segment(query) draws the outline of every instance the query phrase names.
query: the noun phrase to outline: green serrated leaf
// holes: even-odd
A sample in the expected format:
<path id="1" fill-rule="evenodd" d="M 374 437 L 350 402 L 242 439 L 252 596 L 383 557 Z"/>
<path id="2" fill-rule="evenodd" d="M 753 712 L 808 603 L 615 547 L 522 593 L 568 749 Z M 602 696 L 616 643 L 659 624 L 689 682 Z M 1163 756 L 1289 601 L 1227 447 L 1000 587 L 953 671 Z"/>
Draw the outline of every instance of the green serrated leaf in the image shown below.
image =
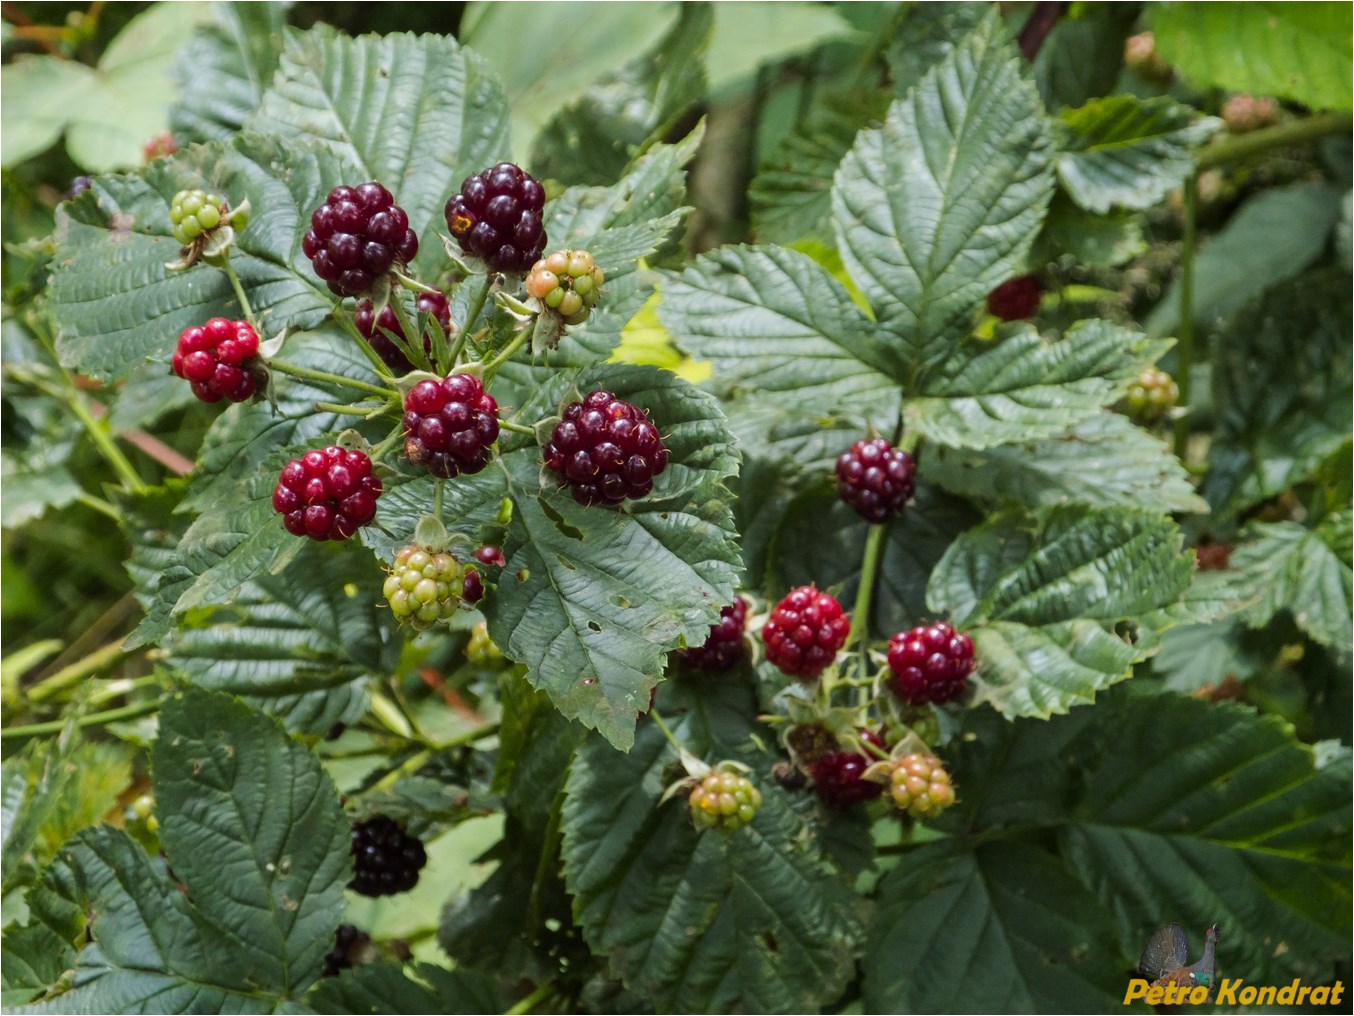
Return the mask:
<path id="1" fill-rule="evenodd" d="M 1318 642 L 1347 652 L 1354 648 L 1354 636 L 1351 632 L 1351 566 L 1354 556 L 1351 550 L 1351 517 L 1348 511 L 1331 516 L 1313 531 L 1293 522 L 1254 523 L 1242 532 L 1246 541 L 1236 547 L 1231 558 L 1231 567 L 1240 571 L 1258 599 L 1242 616 L 1255 628 L 1266 623 L 1280 610 L 1289 610 L 1300 628 Z"/>
<path id="2" fill-rule="evenodd" d="M 862 132 L 836 174 L 833 192 L 833 214 L 843 260 L 887 334 L 874 340 L 893 377 L 913 381 L 945 363 L 968 330 L 973 316 L 991 289 L 1022 270 L 1053 191 L 1049 143 L 1038 95 L 1022 71 L 1018 54 L 1007 42 L 996 11 L 890 110 L 882 129 Z"/>
<path id="3" fill-rule="evenodd" d="M 464 970 L 447 970 L 425 963 L 406 968 L 390 963 L 362 964 L 320 981 L 305 998 L 313 1011 L 361 1016 L 377 1012 L 433 1012 L 455 1014 L 498 1012 L 507 1008 L 494 979 Z"/>
<path id="4" fill-rule="evenodd" d="M 1058 192 L 1050 205 L 1049 212 L 1031 256 L 1033 263 L 1046 263 L 1065 258 L 1080 266 L 1112 268 L 1122 265 L 1145 252 L 1148 246 L 1143 231 L 1143 215 L 1125 210 L 1113 211 L 1105 215 L 1096 215 L 1078 207 L 1064 193 Z"/>
<path id="5" fill-rule="evenodd" d="M 935 484 L 962 495 L 1038 507 L 1075 503 L 1102 506 L 1149 504 L 1171 512 L 1207 512 L 1208 504 L 1195 491 L 1182 465 L 1162 440 L 1137 427 L 1121 414 L 1104 412 L 1081 421 L 1064 434 L 1043 440 L 997 446 L 978 451 L 924 445 L 919 471 Z"/>
<path id="6" fill-rule="evenodd" d="M 237 132 L 257 107 L 276 70 L 283 47 L 287 4 L 212 3 L 212 20 L 198 28 L 179 51 L 172 69 L 178 98 L 169 110 L 171 127 L 180 146 L 190 141 L 222 140 Z"/>
<path id="7" fill-rule="evenodd" d="M 954 351 L 942 374 L 934 375 L 924 386 L 922 396 L 908 401 L 906 410 L 909 426 L 938 443 L 952 447 L 980 449 L 1020 441 L 1036 441 L 1064 433 L 1079 422 L 1098 415 L 1102 407 L 1118 399 L 1141 370 L 1155 361 L 1170 344 L 1095 318 L 1077 323 L 1059 340 L 1044 339 L 1030 324 L 1007 326 L 993 345 L 972 337 Z"/>

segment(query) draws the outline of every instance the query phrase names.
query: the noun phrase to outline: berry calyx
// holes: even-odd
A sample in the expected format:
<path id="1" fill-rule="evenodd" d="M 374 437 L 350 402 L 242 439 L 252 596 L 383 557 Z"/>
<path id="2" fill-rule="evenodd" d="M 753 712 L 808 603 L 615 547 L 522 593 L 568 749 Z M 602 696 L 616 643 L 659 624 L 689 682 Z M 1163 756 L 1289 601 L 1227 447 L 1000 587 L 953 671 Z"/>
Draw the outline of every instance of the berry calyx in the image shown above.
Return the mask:
<path id="1" fill-rule="evenodd" d="M 839 457 L 836 466 L 839 496 L 864 519 L 875 524 L 882 523 L 899 512 L 915 492 L 915 463 L 910 455 L 881 438 L 857 442 Z"/>
<path id="2" fill-rule="evenodd" d="M 181 245 L 188 246 L 204 234 L 218 227 L 228 214 L 228 210 L 222 197 L 200 190 L 184 190 L 176 193 L 171 201 L 170 214 L 173 236 Z"/>
<path id="3" fill-rule="evenodd" d="M 494 668 L 500 666 L 506 659 L 488 634 L 486 621 L 480 620 L 473 626 L 465 651 L 466 658 L 471 664 L 483 668 Z"/>
<path id="4" fill-rule="evenodd" d="M 171 362 L 173 374 L 189 381 L 195 398 L 207 403 L 217 403 L 223 398 L 242 403 L 254 394 L 259 377 L 263 372 L 258 358 L 259 338 L 248 321 L 231 321 L 219 317 L 181 331 Z"/>
<path id="5" fill-rule="evenodd" d="M 546 309 L 559 315 L 566 325 L 576 325 L 586 320 L 600 299 L 604 274 L 587 251 L 566 250 L 555 252 L 535 263 L 527 276 L 525 284 L 529 295 L 540 301 Z"/>
<path id="6" fill-rule="evenodd" d="M 159 158 L 168 156 L 177 153 L 180 149 L 172 133 L 167 130 L 161 132 L 142 144 L 143 160 L 147 164 Z"/>
<path id="7" fill-rule="evenodd" d="M 354 877 L 348 886 L 363 895 L 377 897 L 407 891 L 414 887 L 427 860 L 426 852 L 420 840 L 409 835 L 389 817 L 377 816 L 366 821 L 354 823 L 352 829 L 352 852 L 354 860 Z"/>
<path id="8" fill-rule="evenodd" d="M 657 429 L 643 411 L 605 391 L 597 391 L 566 407 L 544 450 L 545 465 L 563 478 L 571 488 L 574 499 L 582 505 L 619 504 L 625 500 L 642 498 L 652 490 L 653 479 L 664 471 L 668 462 L 668 454 Z"/>
<path id="9" fill-rule="evenodd" d="M 726 670 L 736 664 L 744 655 L 743 636 L 748 604 L 742 597 L 735 597 L 733 603 L 721 610 L 720 621 L 711 627 L 709 636 L 701 646 L 681 650 L 679 654 L 681 661 L 691 667 L 704 670 Z"/>
<path id="10" fill-rule="evenodd" d="M 314 271 L 338 296 L 353 296 L 369 290 L 374 282 L 393 268 L 412 261 L 418 250 L 418 238 L 409 225 L 408 216 L 384 186 L 374 181 L 356 187 L 338 186 L 331 191 L 322 205 L 313 213 L 302 243 L 303 253 L 311 260 Z"/>
<path id="11" fill-rule="evenodd" d="M 953 804 L 956 799 L 949 774 L 936 756 L 922 753 L 907 753 L 893 760 L 889 773 L 889 793 L 892 803 L 900 810 L 906 812 L 915 818 L 933 817 Z"/>
<path id="12" fill-rule="evenodd" d="M 439 381 L 427 380 L 416 384 L 404 397 L 404 450 L 410 464 L 425 468 L 436 477 L 446 478 L 479 472 L 490 460 L 490 448 L 499 437 L 498 407 L 495 399 L 485 391 L 480 378 L 471 374 L 455 373 Z"/>
<path id="13" fill-rule="evenodd" d="M 812 584 L 791 590 L 776 606 L 762 630 L 768 660 L 785 674 L 807 679 L 817 678 L 834 659 L 849 634 L 850 623 L 837 600 L 829 594 L 818 591 Z"/>
<path id="14" fill-rule="evenodd" d="M 813 779 L 817 792 L 824 802 L 833 807 L 845 809 L 878 797 L 885 790 L 881 784 L 863 778 L 864 771 L 883 757 L 883 744 L 878 735 L 866 728 L 856 732 L 861 741 L 880 749 L 880 755 L 868 755 L 853 751 L 836 751 L 822 756 L 813 766 Z"/>
<path id="15" fill-rule="evenodd" d="M 919 627 L 894 635 L 888 648 L 888 665 L 894 676 L 889 686 L 903 700 L 914 705 L 949 702 L 961 695 L 967 686 L 968 677 L 975 667 L 972 641 L 968 635 L 956 632 L 948 623 L 938 623 Z"/>
<path id="16" fill-rule="evenodd" d="M 704 777 L 692 790 L 689 797 L 689 810 L 696 829 L 717 829 L 731 831 L 749 824 L 762 804 L 762 794 L 749 779 L 737 773 L 717 770 Z"/>
<path id="17" fill-rule="evenodd" d="M 482 259 L 493 272 L 525 273 L 541 256 L 547 239 L 541 218 L 546 194 L 540 183 L 514 164 L 505 162 L 465 179 L 458 193 L 449 198 L 444 210 L 448 229 L 465 253 Z"/>
<path id="18" fill-rule="evenodd" d="M 341 970 L 351 968 L 366 961 L 366 955 L 372 952 L 370 936 L 350 924 L 342 924 L 336 931 L 334 945 L 324 958 L 322 977 L 337 976 Z"/>
<path id="19" fill-rule="evenodd" d="M 370 299 L 359 301 L 354 314 L 354 324 L 384 363 L 398 376 L 415 369 L 402 350 L 384 333 L 389 332 L 407 340 L 391 305 L 387 304 L 378 316 Z M 444 334 L 449 334 L 451 324 L 449 303 L 446 296 L 440 293 L 419 293 L 416 303 L 417 310 L 429 314 L 439 322 Z M 425 354 L 432 350 L 432 335 L 425 330 L 422 338 Z"/>
<path id="20" fill-rule="evenodd" d="M 1154 367 L 1149 367 L 1141 372 L 1138 378 L 1131 383 L 1126 394 L 1126 403 L 1129 417 L 1138 424 L 1148 426 L 1164 421 L 1175 406 L 1179 395 L 1178 387 L 1170 375 Z"/>
<path id="21" fill-rule="evenodd" d="M 463 568 L 452 555 L 412 545 L 402 548 L 396 555 L 394 564 L 383 584 L 383 593 L 395 617 L 400 621 L 421 630 L 454 615 L 460 604 L 460 583 L 463 577 Z"/>
<path id="22" fill-rule="evenodd" d="M 1037 279 L 1031 275 L 1023 275 L 1008 280 L 1002 283 L 989 292 L 986 303 L 988 312 L 1003 321 L 1014 321 L 1032 318 L 1037 312 L 1040 304 L 1041 288 Z"/>
<path id="23" fill-rule="evenodd" d="M 376 503 L 383 490 L 380 479 L 374 475 L 371 460 L 364 452 L 329 446 L 321 450 L 313 450 L 283 466 L 272 496 L 272 507 L 282 515 L 285 528 L 295 536 L 306 536 L 316 541 L 348 539 L 359 528 L 372 522 L 376 514 Z"/>

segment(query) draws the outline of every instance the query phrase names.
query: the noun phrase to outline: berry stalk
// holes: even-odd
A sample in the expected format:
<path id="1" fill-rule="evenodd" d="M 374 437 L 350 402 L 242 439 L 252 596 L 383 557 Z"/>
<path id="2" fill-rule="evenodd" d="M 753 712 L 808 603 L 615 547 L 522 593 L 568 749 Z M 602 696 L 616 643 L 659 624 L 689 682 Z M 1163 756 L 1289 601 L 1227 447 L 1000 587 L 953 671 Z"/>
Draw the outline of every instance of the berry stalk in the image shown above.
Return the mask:
<path id="1" fill-rule="evenodd" d="M 680 756 L 685 749 L 682 745 L 676 738 L 673 732 L 663 720 L 656 710 L 651 708 L 646 715 L 653 720 L 665 737 Z"/>
<path id="2" fill-rule="evenodd" d="M 385 399 L 389 399 L 396 394 L 393 390 L 381 387 L 339 375 L 273 359 L 268 361 L 269 369 L 303 379 L 349 388 Z"/>
<path id="3" fill-rule="evenodd" d="M 524 328 L 496 355 L 485 363 L 483 374 L 486 380 L 490 379 L 499 368 L 504 363 L 530 338 L 531 332 L 530 328 Z"/>
<path id="4" fill-rule="evenodd" d="M 854 611 L 852 627 L 848 635 L 848 645 L 859 642 L 859 673 L 863 678 L 868 668 L 869 617 L 887 528 L 886 524 L 870 525 L 863 556 L 860 584 Z"/>
<path id="5" fill-rule="evenodd" d="M 160 703 L 159 699 L 155 699 L 101 712 L 87 714 L 75 720 L 75 726 L 81 729 L 102 726 L 112 723 L 135 718 L 155 712 L 159 709 Z M 69 721 L 63 718 L 51 721 L 21 726 L 15 726 L 0 728 L 0 741 L 12 741 L 25 740 L 29 738 L 60 734 L 66 727 Z"/>
<path id="6" fill-rule="evenodd" d="M 229 258 L 229 252 L 227 252 L 220 265 L 231 284 L 246 320 L 257 335 L 263 334 L 247 296 Z"/>
<path id="7" fill-rule="evenodd" d="M 368 341 L 357 328 L 351 316 L 343 311 L 342 304 L 336 304 L 332 315 L 339 324 L 354 340 L 372 365 L 378 376 L 386 376 L 391 371 Z"/>
<path id="8" fill-rule="evenodd" d="M 1183 231 L 1180 274 L 1180 308 L 1177 335 L 1177 366 L 1175 378 L 1179 392 L 1178 405 L 1187 410 L 1190 404 L 1191 392 L 1191 371 L 1194 348 L 1193 296 L 1195 237 L 1198 192 L 1196 175 L 1191 174 L 1184 183 Z M 1174 450 L 1176 457 L 1183 461 L 1186 455 L 1190 422 L 1186 411 L 1174 421 Z"/>
<path id="9" fill-rule="evenodd" d="M 389 303 L 391 309 L 408 346 L 408 352 L 415 367 L 422 370 L 433 371 L 433 366 L 428 357 L 422 342 L 411 338 L 420 334 L 412 325 L 397 294 L 392 293 Z"/>

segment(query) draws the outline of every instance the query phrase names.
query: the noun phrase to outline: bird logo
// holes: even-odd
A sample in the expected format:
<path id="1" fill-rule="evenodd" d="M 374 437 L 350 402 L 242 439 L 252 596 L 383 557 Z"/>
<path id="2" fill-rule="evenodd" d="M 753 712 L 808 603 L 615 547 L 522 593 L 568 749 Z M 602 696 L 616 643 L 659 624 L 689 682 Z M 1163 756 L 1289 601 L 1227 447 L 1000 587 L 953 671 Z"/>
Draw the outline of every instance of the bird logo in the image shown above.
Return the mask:
<path id="1" fill-rule="evenodd" d="M 1210 996 L 1216 983 L 1216 947 L 1219 935 L 1217 923 L 1207 929 L 1203 956 L 1193 964 L 1188 964 L 1188 940 L 1185 932 L 1179 924 L 1171 923 L 1159 929 L 1151 936 L 1139 960 L 1139 972 L 1153 982 L 1152 987 L 1164 987 L 1170 985 L 1186 989 L 1201 986 L 1208 988 Z"/>

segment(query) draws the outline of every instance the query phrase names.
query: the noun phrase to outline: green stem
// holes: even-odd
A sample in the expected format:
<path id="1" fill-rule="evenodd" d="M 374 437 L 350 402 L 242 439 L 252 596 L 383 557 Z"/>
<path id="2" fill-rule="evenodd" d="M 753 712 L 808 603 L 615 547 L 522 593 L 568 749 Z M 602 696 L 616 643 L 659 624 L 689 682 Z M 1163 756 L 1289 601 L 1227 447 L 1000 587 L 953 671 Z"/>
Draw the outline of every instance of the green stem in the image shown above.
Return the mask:
<path id="1" fill-rule="evenodd" d="M 227 276 L 234 290 L 237 300 L 240 304 L 246 319 L 261 341 L 264 337 L 261 331 L 257 320 L 240 281 L 227 254 L 221 267 Z"/>
<path id="2" fill-rule="evenodd" d="M 149 714 L 157 711 L 160 705 L 159 699 L 134 704 L 107 711 L 92 713 L 78 718 L 75 722 L 76 727 L 84 728 L 104 725 Z M 17 740 L 59 734 L 66 727 L 68 720 L 54 720 L 46 722 L 0 729 L 0 741 Z"/>
<path id="3" fill-rule="evenodd" d="M 858 643 L 859 661 L 859 672 L 863 677 L 868 667 L 869 618 L 887 527 L 884 523 L 871 526 L 866 541 L 862 560 L 860 584 L 853 612 L 852 625 L 848 638 L 848 644 Z"/>
<path id="4" fill-rule="evenodd" d="M 1183 461 L 1186 456 L 1190 424 L 1188 413 L 1191 397 L 1191 380 L 1194 349 L 1194 324 L 1193 303 L 1194 263 L 1197 204 L 1197 176 L 1191 175 L 1185 182 L 1183 189 L 1184 205 L 1183 241 L 1181 259 L 1179 297 L 1180 301 L 1179 322 L 1177 332 L 1177 360 L 1176 381 L 1178 388 L 1180 408 L 1187 410 L 1174 421 L 1174 454 Z"/>
<path id="5" fill-rule="evenodd" d="M 325 371 L 321 371 L 273 359 L 268 362 L 269 369 L 298 378 L 343 387 L 377 396 L 384 400 L 388 399 L 397 394 L 392 389 L 388 389 Z"/>
<path id="6" fill-rule="evenodd" d="M 373 409 L 369 408 L 325 402 L 315 402 L 316 410 L 342 415 L 369 417 L 373 414 Z"/>
<path id="7" fill-rule="evenodd" d="M 400 330 L 404 337 L 404 344 L 407 348 L 407 354 L 415 367 L 432 372 L 432 368 L 421 340 L 421 335 L 409 320 L 398 294 L 392 293 L 389 304 L 395 317 Z"/>
<path id="8" fill-rule="evenodd" d="M 509 343 L 502 351 L 484 364 L 483 375 L 486 380 L 492 378 L 502 364 L 508 360 L 530 338 L 532 328 L 523 328 Z"/>
<path id="9" fill-rule="evenodd" d="M 550 996 L 553 992 L 553 981 L 547 981 L 536 988 L 533 992 L 505 1011 L 505 1016 L 523 1016 L 533 1010 L 535 1006 Z"/>
<path id="10" fill-rule="evenodd" d="M 418 752 L 396 768 L 388 772 L 375 784 L 365 792 L 369 793 L 387 789 L 395 783 L 403 776 L 414 772 L 426 764 L 438 752 L 482 740 L 497 734 L 500 728 L 500 721 L 495 721 L 465 732 L 437 745 L 426 748 Z"/>
<path id="11" fill-rule="evenodd" d="M 680 755 L 684 749 L 680 742 L 676 739 L 674 734 L 655 709 L 651 709 L 647 714 L 656 724 L 669 742 Z"/>
<path id="12" fill-rule="evenodd" d="M 99 671 L 125 654 L 120 640 L 104 646 L 81 659 L 67 666 L 27 689 L 27 696 L 30 701 L 39 702 L 55 697 L 69 688 L 78 684 L 85 678 Z"/>
<path id="13" fill-rule="evenodd" d="M 110 433 L 89 411 L 83 395 L 66 374 L 70 389 L 69 406 L 89 434 L 104 458 L 119 476 L 125 486 L 134 494 L 144 494 L 148 489 L 131 463 L 117 446 Z"/>
<path id="14" fill-rule="evenodd" d="M 529 436 L 535 436 L 535 432 L 534 428 L 519 424 L 506 420 L 500 418 L 499 423 L 500 429 Z"/>
<path id="15" fill-rule="evenodd" d="M 161 678 L 154 673 L 137 678 L 125 678 L 109 680 L 105 682 L 91 694 L 88 700 L 90 705 L 98 705 L 109 700 L 127 695 L 142 688 L 159 685 Z"/>
<path id="16" fill-rule="evenodd" d="M 437 288 L 424 284 L 417 280 L 397 271 L 392 271 L 391 273 L 403 288 L 422 294 L 437 294 L 441 292 Z"/>
<path id="17" fill-rule="evenodd" d="M 116 522 L 121 523 L 121 515 L 118 509 L 107 501 L 90 494 L 82 493 L 75 499 L 80 503 L 105 515 Z"/>
<path id="18" fill-rule="evenodd" d="M 472 330 L 473 326 L 482 310 L 492 285 L 493 275 L 486 275 L 479 291 L 476 295 L 467 314 L 466 319 L 461 328 L 461 337 L 459 341 L 463 344 L 464 336 L 468 336 Z"/>
<path id="19" fill-rule="evenodd" d="M 372 449 L 369 457 L 374 461 L 380 460 L 402 441 L 404 434 L 402 422 L 384 439 Z"/>
<path id="20" fill-rule="evenodd" d="M 540 924 L 541 896 L 545 881 L 549 874 L 551 863 L 555 857 L 560 838 L 560 825 L 565 794 L 563 782 L 555 796 L 544 833 L 543 844 L 534 876 L 529 897 L 527 923 L 527 928 L 537 928 Z M 573 763 L 571 758 L 569 768 Z"/>
<path id="21" fill-rule="evenodd" d="M 1302 143 L 1328 135 L 1349 134 L 1354 127 L 1354 120 L 1349 113 L 1328 112 L 1262 129 L 1243 135 L 1233 135 L 1206 147 L 1197 155 L 1196 164 L 1198 171 L 1212 168 L 1227 162 L 1240 160 L 1275 148 Z"/>

